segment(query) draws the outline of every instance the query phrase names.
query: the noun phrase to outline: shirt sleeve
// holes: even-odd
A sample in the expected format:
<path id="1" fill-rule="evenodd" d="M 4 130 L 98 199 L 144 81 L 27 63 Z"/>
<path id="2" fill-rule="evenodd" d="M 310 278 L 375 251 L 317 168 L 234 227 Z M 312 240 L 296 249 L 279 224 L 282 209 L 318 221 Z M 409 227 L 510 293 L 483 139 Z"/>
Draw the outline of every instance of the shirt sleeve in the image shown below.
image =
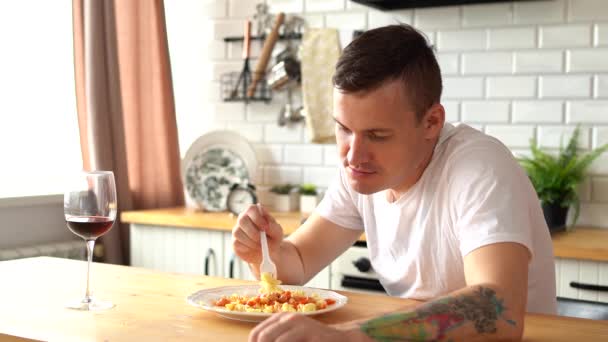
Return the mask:
<path id="1" fill-rule="evenodd" d="M 348 185 L 343 169 L 341 167 L 339 174 L 332 182 L 328 188 L 322 200 L 316 208 L 315 212 L 324 218 L 342 227 L 355 230 L 364 230 L 363 222 L 356 204 L 358 199 L 358 195 Z"/>
<path id="2" fill-rule="evenodd" d="M 532 237 L 534 210 L 538 210 L 539 204 L 526 174 L 513 157 L 509 150 L 497 142 L 493 143 L 489 142 L 487 147 L 468 150 L 465 155 L 460 155 L 450 171 L 450 195 L 455 206 L 455 235 L 459 238 L 460 253 L 464 256 L 476 249 L 489 244 L 504 242 L 514 242 L 525 246 L 533 258 Z"/>

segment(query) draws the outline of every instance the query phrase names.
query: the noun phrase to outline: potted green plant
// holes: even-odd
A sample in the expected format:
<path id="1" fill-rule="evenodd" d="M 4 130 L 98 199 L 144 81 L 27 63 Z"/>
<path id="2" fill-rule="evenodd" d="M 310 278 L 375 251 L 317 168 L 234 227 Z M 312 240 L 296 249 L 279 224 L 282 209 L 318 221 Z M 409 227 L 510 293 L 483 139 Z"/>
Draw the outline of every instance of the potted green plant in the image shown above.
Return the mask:
<path id="1" fill-rule="evenodd" d="M 299 189 L 300 197 L 300 211 L 307 214 L 311 213 L 316 207 L 318 203 L 318 194 L 316 185 L 308 183 L 300 185 Z"/>
<path id="2" fill-rule="evenodd" d="M 277 211 L 283 212 L 292 211 L 298 210 L 299 201 L 298 200 L 298 195 L 297 186 L 287 183 L 273 186 L 270 190 L 271 195 L 270 198 L 272 202 L 272 208 Z"/>
<path id="3" fill-rule="evenodd" d="M 578 219 L 580 211 L 580 202 L 577 191 L 578 185 L 585 179 L 586 171 L 593 161 L 608 149 L 608 143 L 586 153 L 581 153 L 578 149 L 578 140 L 581 128 L 577 126 L 565 149 L 560 146 L 559 153 L 555 156 L 539 149 L 535 140 L 531 139 L 531 157 L 521 157 L 517 159 L 527 173 L 540 199 L 545 219 L 551 232 L 566 230 L 567 213 L 571 206 L 574 210 L 574 216 L 570 226 L 574 226 Z"/>

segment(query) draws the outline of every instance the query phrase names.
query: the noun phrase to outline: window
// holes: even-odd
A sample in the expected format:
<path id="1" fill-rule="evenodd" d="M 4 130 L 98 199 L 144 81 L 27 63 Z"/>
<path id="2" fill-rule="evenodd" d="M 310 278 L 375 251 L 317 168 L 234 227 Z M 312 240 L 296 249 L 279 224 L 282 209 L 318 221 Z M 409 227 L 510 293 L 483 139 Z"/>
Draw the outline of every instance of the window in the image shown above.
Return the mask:
<path id="1" fill-rule="evenodd" d="M 0 97 L 0 198 L 55 194 L 63 193 L 67 175 L 82 168 L 76 107 L 73 53 L 72 0 L 20 0 L 16 1 L 0 1 Z"/>

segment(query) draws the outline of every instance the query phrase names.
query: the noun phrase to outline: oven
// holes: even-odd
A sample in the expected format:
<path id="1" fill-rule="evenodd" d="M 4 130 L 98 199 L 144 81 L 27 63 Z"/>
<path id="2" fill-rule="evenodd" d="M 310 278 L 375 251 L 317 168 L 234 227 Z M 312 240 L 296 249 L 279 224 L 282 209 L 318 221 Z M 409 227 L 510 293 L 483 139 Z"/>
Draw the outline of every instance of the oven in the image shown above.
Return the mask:
<path id="1" fill-rule="evenodd" d="M 348 249 L 331 264 L 331 289 L 343 290 L 372 294 L 387 295 L 379 281 L 376 273 L 373 269 L 369 257 L 366 243 L 363 241 L 358 241 L 353 246 Z"/>

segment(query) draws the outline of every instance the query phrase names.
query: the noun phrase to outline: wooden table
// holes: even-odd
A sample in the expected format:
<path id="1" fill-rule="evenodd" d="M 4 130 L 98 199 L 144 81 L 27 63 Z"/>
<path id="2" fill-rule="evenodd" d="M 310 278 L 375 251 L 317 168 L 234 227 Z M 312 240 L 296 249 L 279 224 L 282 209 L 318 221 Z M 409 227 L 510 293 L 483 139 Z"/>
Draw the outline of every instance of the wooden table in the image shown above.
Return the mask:
<path id="1" fill-rule="evenodd" d="M 82 341 L 198 341 L 216 340 L 224 342 L 233 341 L 245 341 L 254 324 L 226 319 L 190 306 L 184 301 L 188 295 L 200 289 L 227 285 L 244 284 L 248 282 L 220 278 L 164 273 L 137 268 L 104 264 L 94 264 L 92 268 L 92 288 L 101 298 L 113 301 L 117 306 L 108 311 L 98 313 L 75 311 L 63 308 L 65 303 L 82 295 L 85 279 L 86 263 L 58 258 L 40 257 L 0 262 L 0 340 L 18 341 L 33 340 Z M 530 314 L 526 316 L 525 341 L 569 341 L 608 341 L 608 322 Z M 362 318 L 414 304 L 413 301 L 383 296 L 341 292 L 349 297 L 349 302 L 345 307 L 318 317 L 324 323 L 337 323 Z"/>

